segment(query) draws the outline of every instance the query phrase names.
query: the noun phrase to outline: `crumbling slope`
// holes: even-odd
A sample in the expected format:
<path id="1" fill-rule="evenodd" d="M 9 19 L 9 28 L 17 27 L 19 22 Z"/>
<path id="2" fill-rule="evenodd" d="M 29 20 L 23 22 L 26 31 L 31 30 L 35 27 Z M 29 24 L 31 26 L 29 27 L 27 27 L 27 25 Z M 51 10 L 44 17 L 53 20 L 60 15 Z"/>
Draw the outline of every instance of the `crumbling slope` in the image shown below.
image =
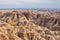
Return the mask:
<path id="1" fill-rule="evenodd" d="M 1 11 L 0 14 L 1 12 L 0 17 L 0 40 L 60 40 L 60 28 L 59 30 L 60 26 L 59 23 L 60 25 L 60 17 L 59 19 L 60 15 L 58 14 L 54 14 L 54 11 L 52 14 L 49 12 L 50 13 L 44 12 L 37 11 L 39 12 L 33 11 L 28 10 L 30 11 L 23 11 L 25 10 L 21 11 L 17 10 L 19 11 L 13 11 L 2 13 Z"/>

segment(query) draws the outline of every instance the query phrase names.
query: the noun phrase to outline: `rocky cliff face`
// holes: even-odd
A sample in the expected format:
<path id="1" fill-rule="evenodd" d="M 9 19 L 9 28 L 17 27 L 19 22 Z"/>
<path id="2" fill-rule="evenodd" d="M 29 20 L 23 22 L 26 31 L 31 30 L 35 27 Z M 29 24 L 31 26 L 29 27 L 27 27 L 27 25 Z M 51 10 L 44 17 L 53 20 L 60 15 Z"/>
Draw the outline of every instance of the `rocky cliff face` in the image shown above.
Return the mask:
<path id="1" fill-rule="evenodd" d="M 0 14 L 0 40 L 60 40 L 60 17 L 59 19 L 60 15 L 59 12 L 55 11 L 57 12 L 53 11 L 38 11 L 24 10 L 13 10 L 15 11 L 11 10 L 13 11 L 1 11 Z M 4 37 L 4 38 L 3 39 L 3 37 Z"/>

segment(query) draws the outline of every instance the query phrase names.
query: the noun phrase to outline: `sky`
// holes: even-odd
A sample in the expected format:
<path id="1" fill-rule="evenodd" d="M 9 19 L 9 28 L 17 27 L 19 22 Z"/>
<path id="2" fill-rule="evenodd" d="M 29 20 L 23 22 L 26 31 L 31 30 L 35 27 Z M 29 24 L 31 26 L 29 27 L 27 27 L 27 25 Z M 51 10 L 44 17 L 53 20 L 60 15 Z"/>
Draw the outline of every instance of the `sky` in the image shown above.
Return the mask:
<path id="1" fill-rule="evenodd" d="M 0 8 L 60 8 L 60 0 L 0 0 Z"/>

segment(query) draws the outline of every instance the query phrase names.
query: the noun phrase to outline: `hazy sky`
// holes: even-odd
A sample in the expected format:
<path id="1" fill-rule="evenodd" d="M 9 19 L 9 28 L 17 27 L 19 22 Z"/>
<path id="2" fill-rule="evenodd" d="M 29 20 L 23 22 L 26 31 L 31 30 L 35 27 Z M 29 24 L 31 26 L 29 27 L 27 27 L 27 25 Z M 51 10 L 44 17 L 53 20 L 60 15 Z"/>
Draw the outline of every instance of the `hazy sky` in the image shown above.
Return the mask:
<path id="1" fill-rule="evenodd" d="M 60 0 L 0 0 L 0 8 L 60 8 Z"/>

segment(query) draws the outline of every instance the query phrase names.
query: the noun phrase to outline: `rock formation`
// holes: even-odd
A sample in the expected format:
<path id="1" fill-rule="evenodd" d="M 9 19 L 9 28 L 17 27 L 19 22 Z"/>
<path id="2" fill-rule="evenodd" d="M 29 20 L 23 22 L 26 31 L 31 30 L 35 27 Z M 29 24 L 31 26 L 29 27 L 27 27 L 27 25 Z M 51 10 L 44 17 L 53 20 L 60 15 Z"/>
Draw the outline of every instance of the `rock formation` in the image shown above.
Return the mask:
<path id="1" fill-rule="evenodd" d="M 57 12 L 53 11 L 54 12 L 50 11 L 38 11 L 24 10 L 11 10 L 13 11 L 9 10 L 10 11 L 5 10 L 7 11 L 1 11 L 0 14 L 0 40 L 60 40 L 60 17 L 59 19 L 60 15 L 59 13 L 60 13 L 60 12 L 58 12 L 56 11 Z"/>

